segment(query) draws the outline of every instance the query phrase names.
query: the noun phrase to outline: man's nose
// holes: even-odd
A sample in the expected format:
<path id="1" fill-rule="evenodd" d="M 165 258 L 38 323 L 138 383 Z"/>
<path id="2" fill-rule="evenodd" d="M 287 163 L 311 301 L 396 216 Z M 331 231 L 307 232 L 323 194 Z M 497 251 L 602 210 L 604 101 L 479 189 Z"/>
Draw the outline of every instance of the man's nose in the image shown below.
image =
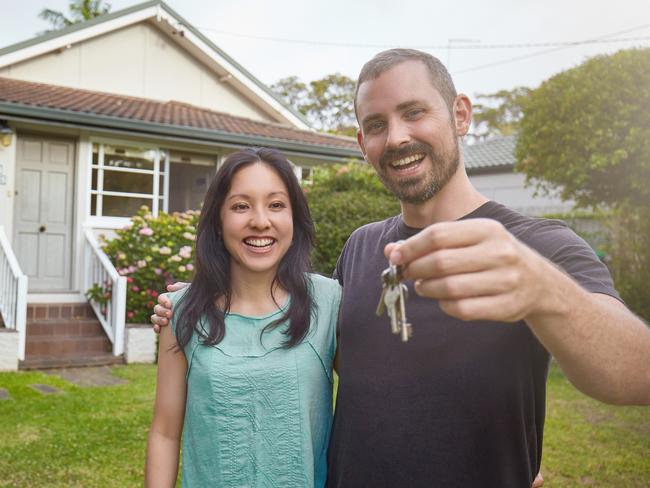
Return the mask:
<path id="1" fill-rule="evenodd" d="M 392 149 L 396 149 L 406 144 L 410 143 L 411 140 L 409 131 L 407 126 L 399 121 L 395 121 L 389 125 L 388 130 L 388 134 L 386 144 L 388 148 Z"/>

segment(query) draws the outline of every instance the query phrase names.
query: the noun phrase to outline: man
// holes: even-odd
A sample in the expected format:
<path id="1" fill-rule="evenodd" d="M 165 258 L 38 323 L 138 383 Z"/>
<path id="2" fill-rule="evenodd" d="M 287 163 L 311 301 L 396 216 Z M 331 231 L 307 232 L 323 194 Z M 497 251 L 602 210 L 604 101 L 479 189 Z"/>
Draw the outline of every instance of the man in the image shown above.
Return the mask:
<path id="1" fill-rule="evenodd" d="M 545 388 L 550 352 L 576 387 L 592 397 L 609 403 L 650 404 L 650 330 L 621 303 L 607 271 L 587 245 L 560 222 L 527 218 L 483 197 L 468 181 L 459 147 L 459 138 L 466 134 L 471 122 L 471 104 L 466 96 L 457 94 L 448 72 L 437 59 L 420 51 L 396 49 L 380 53 L 363 67 L 356 87 L 355 106 L 359 126 L 358 141 L 365 157 L 388 188 L 401 200 L 401 215 L 357 229 L 345 245 L 335 272 L 344 288 L 338 351 L 339 390 L 329 453 L 328 487 L 530 486 L 540 466 L 545 406 Z M 404 344 L 390 333 L 387 317 L 377 318 L 374 313 L 381 291 L 380 275 L 388 261 L 402 265 L 410 291 L 406 316 L 413 325 L 413 338 Z"/>

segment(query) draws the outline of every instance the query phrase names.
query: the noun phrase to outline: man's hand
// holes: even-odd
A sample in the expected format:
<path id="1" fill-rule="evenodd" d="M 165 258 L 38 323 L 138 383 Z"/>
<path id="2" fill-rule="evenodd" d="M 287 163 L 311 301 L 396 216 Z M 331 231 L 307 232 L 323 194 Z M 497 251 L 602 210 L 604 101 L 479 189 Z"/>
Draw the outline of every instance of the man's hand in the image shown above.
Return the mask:
<path id="1" fill-rule="evenodd" d="M 400 243 L 392 243 L 386 246 L 385 254 L 393 264 L 403 264 L 405 278 L 415 280 L 415 290 L 419 295 L 438 299 L 442 309 L 448 314 L 464 320 L 487 320 L 515 322 L 544 307 L 548 293 L 547 278 L 560 272 L 549 262 L 512 236 L 499 222 L 488 219 L 472 219 L 462 221 L 437 223 L 428 227 L 416 235 Z"/>
<path id="2" fill-rule="evenodd" d="M 172 315 L 172 307 L 171 300 L 164 294 L 160 294 L 158 297 L 158 304 L 153 307 L 154 314 L 152 314 L 150 319 L 155 333 L 160 333 L 161 327 L 167 326 Z M 183 282 L 177 282 L 167 286 L 167 291 L 172 292 L 177 291 L 186 287 L 190 284 L 189 283 Z"/>

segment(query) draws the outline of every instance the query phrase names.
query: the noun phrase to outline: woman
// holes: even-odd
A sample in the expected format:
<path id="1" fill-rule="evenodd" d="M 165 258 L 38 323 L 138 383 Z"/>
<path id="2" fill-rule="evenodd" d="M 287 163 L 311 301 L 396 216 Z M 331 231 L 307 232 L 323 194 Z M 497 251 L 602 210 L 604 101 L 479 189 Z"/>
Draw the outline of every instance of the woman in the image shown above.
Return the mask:
<path id="1" fill-rule="evenodd" d="M 164 327 L 160 335 L 156 402 L 147 450 L 146 485 L 151 487 L 174 486 L 177 476 L 180 440 L 183 431 L 182 481 L 184 486 L 273 486 L 292 487 L 325 486 L 326 454 L 332 414 L 332 365 L 335 349 L 335 330 L 341 290 L 335 281 L 308 273 L 314 229 L 305 198 L 289 163 L 278 151 L 267 149 L 248 149 L 232 154 L 218 172 L 207 193 L 198 226 L 194 278 L 190 287 L 171 295 L 174 313 L 171 327 Z"/>

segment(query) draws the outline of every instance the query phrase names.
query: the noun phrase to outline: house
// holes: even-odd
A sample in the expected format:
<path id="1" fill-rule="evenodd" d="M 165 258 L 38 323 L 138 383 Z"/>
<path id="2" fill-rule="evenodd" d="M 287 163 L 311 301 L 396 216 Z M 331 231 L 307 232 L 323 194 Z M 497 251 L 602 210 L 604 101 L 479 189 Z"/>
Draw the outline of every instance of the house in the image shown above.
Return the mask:
<path id="1" fill-rule="evenodd" d="M 308 174 L 312 166 L 361 158 L 355 139 L 315 133 L 301 115 L 285 105 L 262 83 L 163 2 L 150 1 L 0 49 L 0 313 L 5 325 L 0 335 L 0 369 L 42 367 L 130 360 L 151 356 L 151 330 L 124 329 L 125 284 L 96 243 L 97 234 L 122 227 L 141 205 L 148 205 L 154 213 L 197 208 L 215 170 L 228 154 L 245 146 L 269 146 L 281 150 L 292 161 L 299 176 Z M 113 293 L 105 312 L 95 304 L 87 305 L 84 293 L 90 285 L 111 280 Z"/>
<path id="2" fill-rule="evenodd" d="M 525 187 L 525 174 L 514 172 L 515 158 L 516 135 L 497 137 L 469 145 L 465 144 L 462 147 L 466 169 L 472 183 L 482 194 L 523 214 L 531 216 L 541 216 L 569 212 L 573 207 L 573 203 L 569 201 L 562 201 L 558 196 L 550 195 L 536 195 L 534 186 Z"/>

